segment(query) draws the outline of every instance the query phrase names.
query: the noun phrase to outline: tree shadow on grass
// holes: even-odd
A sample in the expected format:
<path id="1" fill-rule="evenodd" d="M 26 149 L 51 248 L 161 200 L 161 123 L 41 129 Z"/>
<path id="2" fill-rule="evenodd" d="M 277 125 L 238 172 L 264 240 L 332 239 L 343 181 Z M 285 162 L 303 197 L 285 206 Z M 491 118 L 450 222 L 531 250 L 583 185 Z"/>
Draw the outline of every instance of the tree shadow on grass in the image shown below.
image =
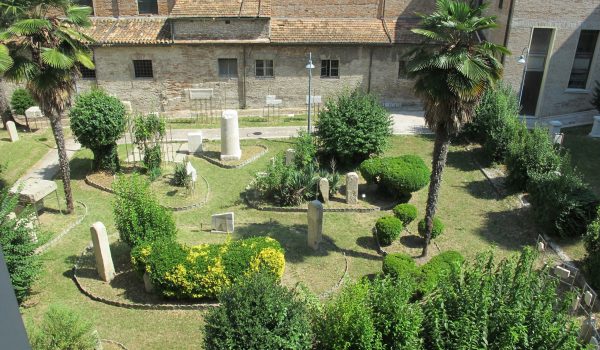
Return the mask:
<path id="1" fill-rule="evenodd" d="M 513 251 L 519 251 L 524 247 L 530 245 L 535 244 L 539 231 L 533 220 L 532 213 L 527 209 L 520 208 L 497 212 L 489 212 L 485 214 L 485 220 L 484 225 L 476 230 L 477 234 L 487 241 L 496 246 Z"/>
<path id="2" fill-rule="evenodd" d="M 448 154 L 447 165 L 465 172 L 479 170 L 479 168 L 473 160 L 475 156 L 476 150 L 471 150 L 461 149 L 459 150 L 451 150 Z"/>
<path id="3" fill-rule="evenodd" d="M 476 198 L 488 200 L 496 200 L 504 198 L 496 190 L 492 185 L 487 178 L 482 180 L 476 181 L 472 181 L 466 184 L 465 187 L 469 193 L 471 195 Z"/>
<path id="4" fill-rule="evenodd" d="M 86 158 L 77 158 L 72 159 L 70 163 L 71 175 L 71 180 L 84 180 L 87 174 L 91 173 L 92 165 L 92 159 Z"/>
<path id="5" fill-rule="evenodd" d="M 409 248 L 419 248 L 423 247 L 423 239 L 421 236 L 415 235 L 404 235 L 400 237 L 400 243 Z"/>

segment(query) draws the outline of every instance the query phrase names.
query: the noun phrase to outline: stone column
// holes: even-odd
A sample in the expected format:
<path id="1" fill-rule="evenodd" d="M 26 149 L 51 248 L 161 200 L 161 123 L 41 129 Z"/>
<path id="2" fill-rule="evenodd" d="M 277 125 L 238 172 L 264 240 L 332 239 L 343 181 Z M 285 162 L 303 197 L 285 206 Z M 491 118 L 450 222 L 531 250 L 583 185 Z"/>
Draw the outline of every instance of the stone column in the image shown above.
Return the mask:
<path id="1" fill-rule="evenodd" d="M 194 133 L 189 133 L 187 134 L 188 146 L 188 153 L 191 154 L 199 154 L 203 151 L 202 149 L 203 137 L 202 132 L 192 132 Z"/>
<path id="2" fill-rule="evenodd" d="M 221 154 L 220 158 L 222 161 L 239 160 L 241 157 L 241 151 L 239 138 L 238 115 L 236 110 L 226 110 L 222 112 L 221 125 Z"/>
<path id="3" fill-rule="evenodd" d="M 11 142 L 15 142 L 19 140 L 19 138 L 15 123 L 12 121 L 8 121 L 6 124 L 8 133 L 10 138 Z"/>
<path id="4" fill-rule="evenodd" d="M 316 199 L 308 204 L 308 210 L 307 214 L 308 220 L 308 246 L 315 250 L 318 250 L 320 242 L 322 241 L 323 225 L 323 204 Z"/>
<path id="5" fill-rule="evenodd" d="M 319 191 L 323 199 L 324 203 L 325 204 L 329 204 L 329 192 L 330 188 L 328 179 L 326 178 L 321 178 L 319 181 Z"/>
<path id="6" fill-rule="evenodd" d="M 91 235 L 93 243 L 94 253 L 97 269 L 102 281 L 109 282 L 114 278 L 115 272 L 110 250 L 106 229 L 103 223 L 99 222 L 95 222 L 90 228 Z"/>
<path id="7" fill-rule="evenodd" d="M 346 200 L 347 204 L 354 205 L 358 204 L 358 174 L 355 172 L 351 172 L 346 175 Z"/>
<path id="8" fill-rule="evenodd" d="M 295 150 L 293 149 L 288 149 L 286 150 L 285 159 L 285 165 L 292 165 L 294 161 L 295 155 Z"/>
<path id="9" fill-rule="evenodd" d="M 592 130 L 589 135 L 590 137 L 599 138 L 600 138 L 600 115 L 598 116 L 594 116 L 594 122 Z"/>

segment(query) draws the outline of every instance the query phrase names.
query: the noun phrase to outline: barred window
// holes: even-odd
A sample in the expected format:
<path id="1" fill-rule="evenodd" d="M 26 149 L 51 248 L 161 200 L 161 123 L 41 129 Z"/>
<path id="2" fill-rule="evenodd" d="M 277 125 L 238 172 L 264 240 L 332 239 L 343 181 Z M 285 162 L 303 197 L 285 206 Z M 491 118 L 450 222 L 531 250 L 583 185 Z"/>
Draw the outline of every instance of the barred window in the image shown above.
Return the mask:
<path id="1" fill-rule="evenodd" d="M 152 61 L 150 60 L 133 60 L 134 68 L 134 74 L 135 78 L 153 78 L 153 72 Z"/>
<path id="2" fill-rule="evenodd" d="M 321 77 L 329 78 L 330 77 L 339 77 L 339 60 L 322 60 L 321 63 Z"/>
<path id="3" fill-rule="evenodd" d="M 597 43 L 599 31 L 597 30 L 582 30 L 579 38 L 568 86 L 568 88 L 579 89 L 585 89 L 587 85 L 589 74 Z"/>
<path id="4" fill-rule="evenodd" d="M 78 64 L 78 67 L 79 71 L 81 74 L 82 79 L 96 79 L 96 70 L 94 69 L 90 69 L 86 67 L 81 64 Z"/>
<path id="5" fill-rule="evenodd" d="M 274 67 L 273 60 L 256 60 L 256 68 L 255 73 L 256 77 L 273 77 L 274 75 Z"/>
<path id="6" fill-rule="evenodd" d="M 76 5 L 81 6 L 86 6 L 91 8 L 92 10 L 91 16 L 92 15 L 93 17 L 94 13 L 93 4 L 93 0 L 75 0 L 72 2 Z"/>
<path id="7" fill-rule="evenodd" d="M 404 60 L 400 60 L 399 63 L 398 75 L 398 79 L 408 79 L 408 73 L 406 67 L 406 63 L 408 63 Z"/>
<path id="8" fill-rule="evenodd" d="M 158 14 L 158 7 L 157 0 L 137 0 L 138 8 L 138 13 L 141 14 Z"/>
<path id="9" fill-rule="evenodd" d="M 219 77 L 224 78 L 237 78 L 238 74 L 237 67 L 237 59 L 233 58 L 233 59 L 228 58 L 226 59 L 218 59 L 218 61 Z"/>

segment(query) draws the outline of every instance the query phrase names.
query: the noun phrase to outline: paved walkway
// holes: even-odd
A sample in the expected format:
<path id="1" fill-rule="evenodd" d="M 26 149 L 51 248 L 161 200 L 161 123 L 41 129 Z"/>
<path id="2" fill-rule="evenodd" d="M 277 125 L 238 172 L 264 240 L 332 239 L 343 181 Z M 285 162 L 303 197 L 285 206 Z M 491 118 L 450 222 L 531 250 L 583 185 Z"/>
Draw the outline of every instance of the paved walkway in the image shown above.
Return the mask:
<path id="1" fill-rule="evenodd" d="M 53 148 L 27 171 L 18 181 L 26 180 L 30 178 L 48 180 L 53 180 L 56 175 L 59 171 L 58 154 L 57 148 Z M 81 145 L 76 142 L 72 139 L 65 140 L 68 158 L 71 159 L 76 152 L 81 149 Z"/>

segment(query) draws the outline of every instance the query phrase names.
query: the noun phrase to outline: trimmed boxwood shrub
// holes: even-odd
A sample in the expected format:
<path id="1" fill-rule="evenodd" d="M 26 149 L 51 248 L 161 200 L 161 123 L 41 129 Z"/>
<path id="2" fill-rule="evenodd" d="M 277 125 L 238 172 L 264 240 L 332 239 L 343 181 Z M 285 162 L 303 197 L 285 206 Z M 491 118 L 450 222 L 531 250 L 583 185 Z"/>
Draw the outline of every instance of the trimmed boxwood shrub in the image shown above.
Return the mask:
<path id="1" fill-rule="evenodd" d="M 115 223 L 120 235 L 120 239 L 132 247 L 141 242 L 148 241 L 152 241 L 162 238 L 168 238 L 173 239 L 176 235 L 176 228 L 172 213 L 161 206 L 149 188 L 149 182 L 136 173 L 129 177 L 119 176 L 113 184 L 113 188 L 115 195 L 113 209 L 115 219 Z"/>
<path id="2" fill-rule="evenodd" d="M 110 96 L 102 90 L 94 89 L 92 91 L 79 95 L 69 113 L 71 126 L 73 133 L 78 141 L 85 147 L 91 149 L 94 155 L 93 166 L 93 170 L 108 170 L 114 172 L 120 169 L 116 142 L 125 131 L 126 123 L 126 110 L 122 103 L 115 97 Z"/>
<path id="3" fill-rule="evenodd" d="M 234 349 L 263 350 L 277 350 L 282 349 L 299 350 L 304 349 L 308 350 L 312 348 L 312 331 L 309 319 L 309 314 L 304 304 L 299 299 L 297 294 L 278 284 L 271 276 L 260 273 L 250 277 L 227 289 L 219 296 L 220 306 L 211 310 L 206 317 L 204 343 L 206 350 Z"/>
<path id="4" fill-rule="evenodd" d="M 377 238 L 381 246 L 388 246 L 399 237 L 404 227 L 402 222 L 398 218 L 391 216 L 386 216 L 378 219 L 375 226 Z"/>
<path id="5" fill-rule="evenodd" d="M 455 251 L 445 251 L 434 257 L 428 262 L 421 267 L 420 273 L 418 276 L 418 288 L 422 293 L 426 293 L 432 290 L 439 283 L 441 279 L 445 277 L 455 268 L 459 267 L 464 261 L 464 257 L 459 253 Z"/>
<path id="6" fill-rule="evenodd" d="M 399 197 L 401 197 L 421 189 L 429 183 L 431 173 L 429 169 L 421 158 L 415 155 L 405 155 L 403 156 L 368 159 L 362 163 L 359 169 L 367 182 L 372 183 L 379 183 L 386 191 Z"/>
<path id="7" fill-rule="evenodd" d="M 436 217 L 433 221 L 433 227 L 431 237 L 431 239 L 434 239 L 444 233 L 444 228 L 445 228 L 441 220 Z M 423 219 L 419 221 L 418 226 L 418 230 L 419 234 L 423 237 L 425 237 L 426 231 L 426 223 L 425 219 Z"/>
<path id="8" fill-rule="evenodd" d="M 20 115 L 25 115 L 25 111 L 30 107 L 35 106 L 35 102 L 28 90 L 22 88 L 18 88 L 13 92 L 10 103 L 13 110 L 15 114 Z"/>
<path id="9" fill-rule="evenodd" d="M 373 95 L 367 94 L 357 89 L 351 92 L 344 92 L 336 99 L 327 101 L 326 106 L 319 115 L 316 125 L 316 135 L 318 139 L 321 159 L 327 162 L 333 159 L 343 167 L 358 164 L 373 155 L 381 154 L 389 144 L 389 139 L 392 134 L 392 120 L 390 114 Z"/>
<path id="10" fill-rule="evenodd" d="M 413 258 L 406 254 L 402 253 L 395 253 L 391 254 L 388 254 L 384 257 L 383 262 L 382 270 L 384 275 L 396 278 L 413 278 L 419 273 L 420 269 L 416 264 Z"/>
<path id="11" fill-rule="evenodd" d="M 393 208 L 394 215 L 406 226 L 408 225 L 417 218 L 418 214 L 417 208 L 413 205 L 407 203 L 403 203 L 398 205 Z"/>
<path id="12" fill-rule="evenodd" d="M 184 299 L 193 299 L 214 298 L 231 285 L 246 277 L 258 272 L 264 272 L 277 279 L 282 277 L 285 265 L 283 249 L 277 241 L 268 237 L 258 237 L 247 239 L 227 242 L 223 244 L 204 244 L 192 247 L 185 246 L 167 237 L 153 241 L 140 243 L 131 252 L 132 265 L 141 273 L 147 272 L 154 287 L 161 295 L 167 298 Z"/>

